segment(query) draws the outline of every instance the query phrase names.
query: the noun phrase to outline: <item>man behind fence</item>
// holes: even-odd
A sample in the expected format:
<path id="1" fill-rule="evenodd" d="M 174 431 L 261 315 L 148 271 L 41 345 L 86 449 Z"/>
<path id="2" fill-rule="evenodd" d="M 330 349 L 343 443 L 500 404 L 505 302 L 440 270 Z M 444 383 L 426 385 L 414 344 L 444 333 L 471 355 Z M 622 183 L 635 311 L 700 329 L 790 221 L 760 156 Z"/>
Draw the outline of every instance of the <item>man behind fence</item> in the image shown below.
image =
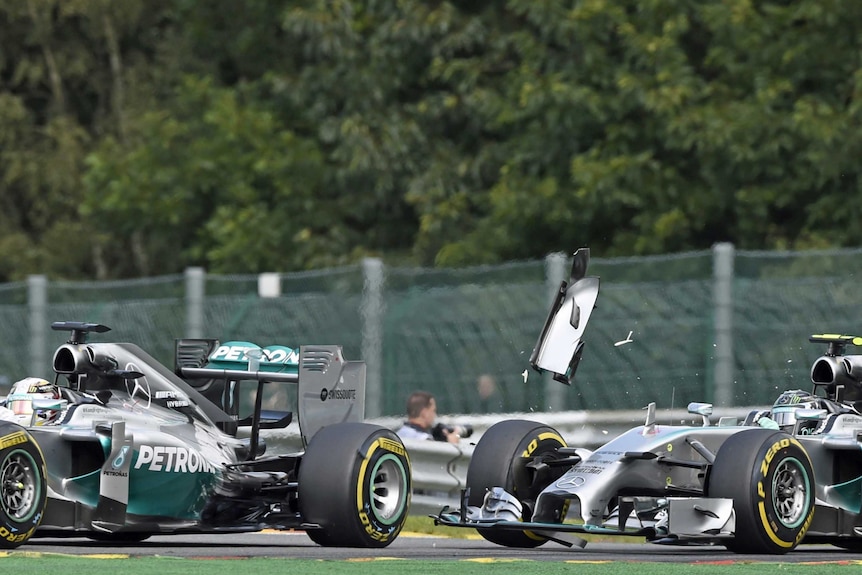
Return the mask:
<path id="1" fill-rule="evenodd" d="M 402 439 L 428 439 L 444 441 L 455 444 L 459 443 L 461 435 L 456 428 L 434 423 L 437 418 L 437 410 L 436 401 L 433 395 L 424 391 L 415 391 L 409 396 L 406 405 L 407 419 L 404 423 L 396 432 Z"/>

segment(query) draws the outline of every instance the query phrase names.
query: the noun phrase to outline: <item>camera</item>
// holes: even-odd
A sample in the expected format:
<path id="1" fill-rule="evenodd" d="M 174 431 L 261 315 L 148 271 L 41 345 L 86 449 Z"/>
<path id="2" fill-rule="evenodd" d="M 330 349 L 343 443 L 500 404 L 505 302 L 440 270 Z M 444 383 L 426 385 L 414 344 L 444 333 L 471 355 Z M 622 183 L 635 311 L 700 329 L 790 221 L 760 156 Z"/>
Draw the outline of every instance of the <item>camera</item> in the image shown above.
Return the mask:
<path id="1" fill-rule="evenodd" d="M 450 424 L 437 423 L 432 429 L 432 435 L 435 441 L 447 441 L 444 430 L 450 434 L 454 433 L 463 438 L 469 438 L 473 433 L 473 426 L 468 424 L 460 425 L 448 425 Z"/>

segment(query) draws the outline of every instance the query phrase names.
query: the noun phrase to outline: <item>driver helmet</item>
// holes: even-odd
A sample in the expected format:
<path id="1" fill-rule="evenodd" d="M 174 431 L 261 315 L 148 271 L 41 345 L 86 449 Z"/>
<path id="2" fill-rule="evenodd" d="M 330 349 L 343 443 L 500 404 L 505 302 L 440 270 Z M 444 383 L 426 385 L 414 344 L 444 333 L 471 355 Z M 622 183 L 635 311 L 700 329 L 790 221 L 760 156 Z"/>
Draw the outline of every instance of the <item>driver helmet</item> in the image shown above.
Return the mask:
<path id="1" fill-rule="evenodd" d="M 772 407 L 771 412 L 771 418 L 783 429 L 792 429 L 796 422 L 796 413 L 798 409 L 817 409 L 823 407 L 822 398 L 816 396 L 807 391 L 799 390 L 792 390 L 784 392 L 777 398 Z"/>
<path id="2" fill-rule="evenodd" d="M 34 377 L 29 377 L 14 383 L 6 400 L 6 407 L 11 410 L 20 421 L 26 424 L 31 420 L 33 412 L 32 400 L 37 399 L 61 399 L 59 388 L 46 380 Z M 42 421 L 53 419 L 57 414 L 58 410 L 48 410 L 43 412 L 40 411 L 37 415 Z"/>

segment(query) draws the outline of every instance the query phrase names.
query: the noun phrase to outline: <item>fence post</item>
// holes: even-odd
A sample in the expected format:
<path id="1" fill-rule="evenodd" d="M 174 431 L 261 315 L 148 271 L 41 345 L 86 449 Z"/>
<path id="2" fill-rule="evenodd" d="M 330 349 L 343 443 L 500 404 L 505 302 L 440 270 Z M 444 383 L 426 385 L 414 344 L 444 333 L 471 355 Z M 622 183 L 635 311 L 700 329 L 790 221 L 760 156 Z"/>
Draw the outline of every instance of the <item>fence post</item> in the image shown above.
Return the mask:
<path id="1" fill-rule="evenodd" d="M 724 407 L 734 405 L 734 399 L 733 378 L 734 374 L 733 357 L 733 339 L 732 334 L 734 259 L 735 249 L 733 244 L 724 242 L 716 244 L 713 248 L 713 262 L 714 290 L 713 295 L 714 315 L 714 356 L 715 366 L 713 374 L 714 380 L 713 402 L 717 405 Z"/>
<path id="2" fill-rule="evenodd" d="M 38 377 L 44 377 L 48 368 L 47 349 L 47 278 L 43 275 L 30 275 L 27 280 L 28 292 L 28 307 L 30 339 L 29 345 L 30 351 L 30 361 L 29 376 Z"/>
<path id="3" fill-rule="evenodd" d="M 205 272 L 203 268 L 199 267 L 190 267 L 185 270 L 185 280 L 186 287 L 185 291 L 186 305 L 186 338 L 202 338 L 204 333 L 203 326 L 203 306 L 205 295 Z"/>
<path id="4" fill-rule="evenodd" d="M 567 256 L 563 253 L 557 252 L 546 255 L 545 261 L 546 289 L 547 294 L 545 310 L 549 309 L 551 303 L 555 297 L 562 281 L 566 280 L 566 270 Z M 547 372 L 543 374 L 545 393 L 544 405 L 540 406 L 542 411 L 559 411 L 565 409 L 565 387 L 560 383 L 554 380 L 551 374 Z"/>
<path id="5" fill-rule="evenodd" d="M 382 411 L 382 349 L 384 305 L 383 300 L 384 278 L 384 268 L 382 260 L 378 258 L 364 258 L 362 264 L 364 280 L 360 310 L 362 323 L 361 358 L 366 364 L 366 418 L 380 417 Z"/>

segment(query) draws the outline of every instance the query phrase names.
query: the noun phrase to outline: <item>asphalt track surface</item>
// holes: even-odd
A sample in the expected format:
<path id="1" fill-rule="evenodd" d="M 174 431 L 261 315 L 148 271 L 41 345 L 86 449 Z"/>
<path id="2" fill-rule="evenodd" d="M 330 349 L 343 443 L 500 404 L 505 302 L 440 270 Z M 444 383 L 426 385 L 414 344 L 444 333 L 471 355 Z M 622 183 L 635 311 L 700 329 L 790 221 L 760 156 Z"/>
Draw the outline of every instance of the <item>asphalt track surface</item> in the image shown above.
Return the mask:
<path id="1" fill-rule="evenodd" d="M 155 536 L 143 542 L 132 544 L 105 543 L 76 538 L 65 539 L 43 538 L 32 539 L 17 550 L 80 555 L 113 555 L 186 557 L 209 558 L 266 557 L 332 560 L 382 559 L 387 558 L 449 560 L 485 559 L 490 560 L 527 559 L 537 561 L 567 562 L 590 561 L 619 561 L 689 563 L 762 562 L 777 563 L 836 562 L 862 563 L 862 553 L 854 553 L 827 545 L 803 545 L 790 553 L 778 556 L 737 555 L 719 546 L 671 546 L 631 543 L 589 543 L 584 549 L 568 548 L 552 543 L 533 549 L 512 549 L 498 546 L 480 539 L 464 539 L 403 534 L 388 547 L 380 549 L 327 548 L 316 545 L 303 532 L 264 532 L 247 534 Z"/>

